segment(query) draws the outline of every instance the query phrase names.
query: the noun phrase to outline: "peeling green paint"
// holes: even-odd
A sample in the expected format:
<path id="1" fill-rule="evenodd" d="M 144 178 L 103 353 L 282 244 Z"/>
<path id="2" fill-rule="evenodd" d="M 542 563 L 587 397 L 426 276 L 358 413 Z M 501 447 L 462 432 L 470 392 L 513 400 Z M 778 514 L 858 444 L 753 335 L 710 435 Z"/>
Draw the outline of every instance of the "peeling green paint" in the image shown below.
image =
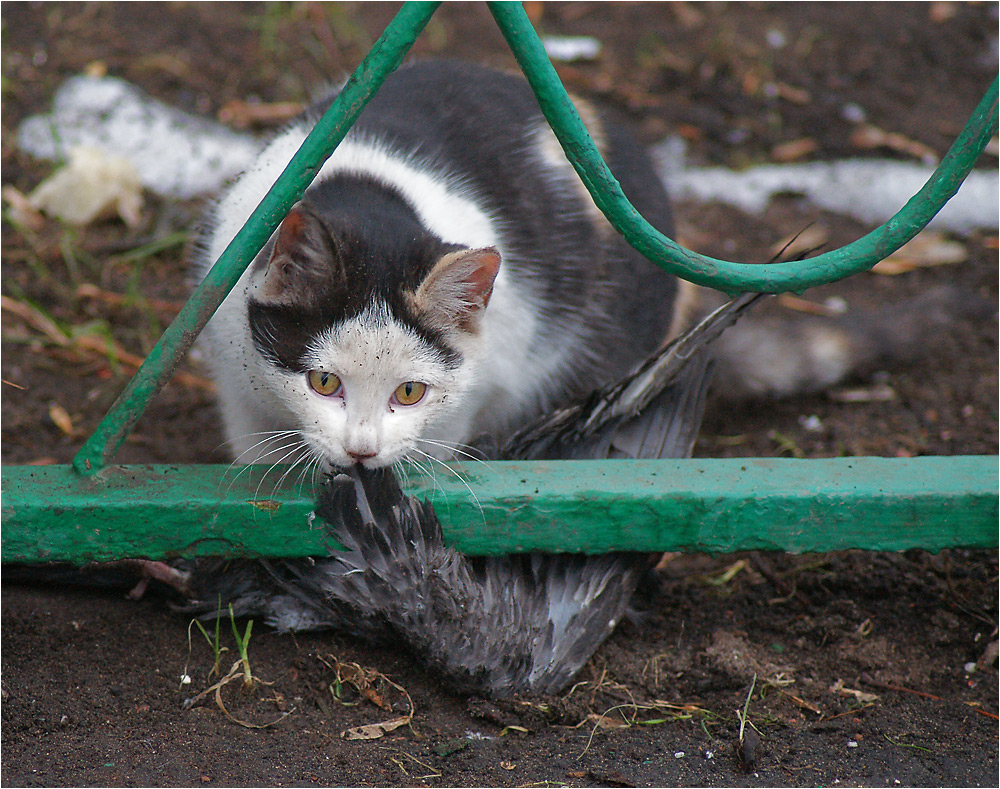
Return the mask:
<path id="1" fill-rule="evenodd" d="M 949 547 L 995 548 L 998 544 L 997 460 L 990 456 L 899 458 L 511 462 L 455 464 L 432 480 L 413 467 L 408 472 L 410 493 L 430 500 L 443 524 L 447 542 L 467 554 L 500 554 L 523 551 L 603 553 L 616 550 L 729 552 L 739 550 L 827 551 L 844 549 L 901 550 L 918 547 L 934 551 Z M 83 478 L 70 467 L 3 467 L 3 562 L 69 561 L 78 563 L 126 557 L 168 558 L 211 555 L 288 557 L 323 554 L 331 547 L 320 522 L 314 521 L 312 492 L 298 488 L 273 489 L 284 468 L 239 470 L 220 466 L 109 466 L 98 474 Z"/>

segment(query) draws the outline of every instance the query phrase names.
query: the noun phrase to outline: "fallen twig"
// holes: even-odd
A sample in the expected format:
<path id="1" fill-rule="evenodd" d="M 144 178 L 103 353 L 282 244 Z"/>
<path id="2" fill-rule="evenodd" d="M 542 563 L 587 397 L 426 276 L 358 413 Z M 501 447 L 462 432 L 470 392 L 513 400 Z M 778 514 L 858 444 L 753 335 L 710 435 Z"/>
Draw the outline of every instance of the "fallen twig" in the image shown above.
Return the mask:
<path id="1" fill-rule="evenodd" d="M 341 732 L 341 738 L 348 740 L 368 740 L 379 739 L 388 733 L 404 726 L 410 726 L 412 732 L 412 723 L 415 712 L 415 706 L 407 690 L 376 669 L 367 669 L 356 663 L 343 663 L 333 655 L 329 655 L 332 664 L 320 655 L 319 661 L 335 672 L 334 682 L 330 686 L 330 691 L 339 702 L 339 686 L 346 684 L 351 685 L 363 697 L 381 709 L 389 711 L 393 710 L 392 704 L 385 700 L 383 692 L 377 687 L 377 683 L 384 683 L 402 694 L 406 701 L 409 710 L 406 714 L 384 721 L 348 728 Z"/>
<path id="2" fill-rule="evenodd" d="M 126 295 L 104 290 L 90 283 L 82 283 L 77 287 L 75 295 L 79 298 L 87 298 L 97 300 L 115 306 L 126 304 L 133 299 Z M 182 309 L 183 303 L 147 297 L 143 297 L 142 302 L 155 310 L 175 315 Z"/>
<path id="3" fill-rule="evenodd" d="M 54 321 L 39 310 L 26 303 L 4 296 L 0 296 L 0 307 L 22 319 L 26 324 L 40 333 L 51 342 L 60 347 L 75 350 L 80 350 L 106 357 L 110 357 L 127 366 L 136 369 L 143 364 L 144 358 L 126 351 L 116 340 L 92 334 L 69 335 L 58 326 Z M 176 371 L 172 379 L 185 386 L 209 392 L 215 392 L 215 383 L 209 379 L 182 371 Z"/>
<path id="4" fill-rule="evenodd" d="M 928 693 L 878 681 L 864 672 L 860 677 L 861 681 L 874 687 L 882 689 L 908 693 L 925 698 L 936 700 L 943 701 L 941 697 Z"/>
<path id="5" fill-rule="evenodd" d="M 912 694 L 920 697 L 938 701 L 947 701 L 946 699 L 926 692 L 910 689 L 905 687 L 892 684 L 879 682 L 867 674 L 862 674 L 860 678 L 862 682 L 881 689 L 902 692 Z M 974 702 L 963 702 L 976 712 L 980 714 L 995 720 L 1000 720 L 1000 716 L 977 707 Z"/>

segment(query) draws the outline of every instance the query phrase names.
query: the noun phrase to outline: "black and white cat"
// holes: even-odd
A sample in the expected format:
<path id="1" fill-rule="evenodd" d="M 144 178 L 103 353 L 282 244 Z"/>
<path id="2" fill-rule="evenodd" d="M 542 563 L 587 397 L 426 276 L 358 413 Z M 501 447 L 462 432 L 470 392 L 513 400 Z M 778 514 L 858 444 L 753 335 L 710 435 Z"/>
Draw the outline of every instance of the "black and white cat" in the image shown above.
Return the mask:
<path id="1" fill-rule="evenodd" d="M 239 462 L 292 462 L 307 456 L 338 466 L 385 467 L 406 456 L 446 458 L 481 436 L 500 438 L 531 418 L 616 380 L 667 341 L 677 322 L 678 283 L 632 250 L 604 220 L 562 151 L 522 78 L 467 64 L 446 61 L 415 64 L 393 73 L 204 331 L 228 439 Z M 318 115 L 310 113 L 279 135 L 219 202 L 202 246 L 201 265 L 206 269 L 229 243 L 308 133 Z M 581 102 L 581 112 L 609 164 L 636 208 L 663 233 L 672 234 L 668 198 L 645 151 L 626 130 Z"/>
<path id="2" fill-rule="evenodd" d="M 527 422 L 616 381 L 680 331 L 704 302 L 706 294 L 667 275 L 628 246 L 599 212 L 558 144 L 523 78 L 453 60 L 410 64 L 391 75 L 208 325 L 203 336 L 218 390 L 226 438 L 237 461 L 382 468 L 402 459 L 461 457 L 475 441 L 494 446 Z M 925 338 L 968 307 L 967 295 L 945 289 L 871 314 L 855 313 L 832 319 L 746 319 L 713 342 L 720 393 L 727 398 L 782 396 L 824 389 L 857 371 L 919 352 Z M 328 103 L 326 99 L 277 137 L 219 201 L 202 237 L 198 263 L 203 272 L 217 259 L 286 165 Z M 668 198 L 648 155 L 623 124 L 579 100 L 580 114 L 634 207 L 668 237 L 674 231 Z"/>
<path id="3" fill-rule="evenodd" d="M 555 692 L 565 686 L 619 621 L 653 557 L 643 554 L 466 558 L 446 546 L 432 509 L 403 494 L 389 468 L 404 458 L 463 456 L 473 444 L 500 446 L 503 457 L 688 456 L 700 423 L 709 366 L 702 352 L 711 344 L 727 396 L 782 394 L 828 386 L 860 366 L 912 352 L 963 303 L 955 293 L 934 294 L 891 310 L 798 328 L 752 321 L 726 328 L 756 297 L 739 298 L 656 357 L 692 318 L 696 293 L 632 251 L 601 215 L 558 145 L 524 80 L 458 62 L 431 62 L 404 67 L 390 77 L 210 322 L 204 335 L 227 436 L 237 462 L 296 463 L 349 470 L 319 484 L 317 513 L 344 550 L 304 560 L 136 562 L 136 569 L 181 591 L 192 612 L 211 616 L 229 603 L 237 616 L 260 616 L 280 629 L 339 628 L 404 646 L 463 688 L 498 695 Z M 217 259 L 295 153 L 322 109 L 321 105 L 277 137 L 219 201 L 202 237 L 199 262 L 203 271 Z M 668 198 L 644 150 L 621 124 L 581 102 L 580 113 L 633 206 L 664 234 L 673 235 Z M 587 432 L 604 406 L 621 404 L 622 418 L 602 432 Z M 635 396 L 631 383 L 654 381 L 651 401 Z"/>

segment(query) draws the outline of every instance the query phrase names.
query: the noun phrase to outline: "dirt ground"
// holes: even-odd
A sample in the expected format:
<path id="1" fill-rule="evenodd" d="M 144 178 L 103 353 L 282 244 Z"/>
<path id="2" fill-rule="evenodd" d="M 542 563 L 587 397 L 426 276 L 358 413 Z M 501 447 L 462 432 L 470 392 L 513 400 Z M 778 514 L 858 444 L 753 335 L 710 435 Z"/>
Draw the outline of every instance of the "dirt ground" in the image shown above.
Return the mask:
<path id="1" fill-rule="evenodd" d="M 4 785 L 394 785 L 569 786 L 764 785 L 997 786 L 997 553 L 957 550 L 884 554 L 674 556 L 665 562 L 644 621 L 623 624 L 580 674 L 578 685 L 557 697 L 496 702 L 458 696 L 401 652 L 367 647 L 342 634 L 282 636 L 256 625 L 248 650 L 253 673 L 270 683 L 245 694 L 230 683 L 220 696 L 186 709 L 183 701 L 211 685 L 212 653 L 204 638 L 160 599 L 126 600 L 121 592 L 4 584 L 2 595 L 2 781 Z M 694 163 L 737 167 L 759 162 L 877 156 L 906 159 L 945 151 L 997 71 L 997 4 L 913 4 L 527 4 L 544 33 L 594 35 L 605 45 L 597 61 L 559 67 L 572 89 L 625 110 L 651 144 L 674 132 L 687 140 Z M 295 102 L 357 62 L 394 12 L 397 4 L 2 4 L 2 181 L 26 193 L 52 170 L 15 149 L 15 131 L 22 118 L 45 109 L 63 80 L 88 68 L 126 78 L 171 105 L 214 118 L 234 101 Z M 48 221 L 30 230 L 3 216 L 2 462 L 67 463 L 128 378 L 130 364 L 99 349 L 108 335 L 134 356 L 146 354 L 185 296 L 185 240 L 203 206 L 149 199 L 137 229 L 112 219 L 76 230 Z M 929 344 L 925 358 L 833 394 L 709 411 L 696 452 L 701 456 L 996 454 L 998 446 L 996 314 L 986 322 L 965 322 Z M 720 206 L 678 205 L 680 239 L 700 251 L 730 259 L 767 260 L 775 244 L 809 225 L 833 249 L 870 229 L 786 195 L 757 218 Z M 196 362 L 185 362 L 188 380 L 169 384 L 116 459 L 122 462 L 222 462 L 219 432 Z M 961 244 L 964 261 L 890 276 L 867 274 L 805 294 L 813 302 L 838 294 L 853 308 L 887 303 L 947 281 L 997 303 L 997 235 L 992 231 L 938 240 Z M 413 51 L 509 66 L 513 63 L 483 4 L 447 3 L 441 8 Z M 413 705 L 413 723 L 371 740 L 344 739 L 346 730 L 399 717 Z M 858 113 L 887 134 L 874 150 L 860 144 Z M 739 754 L 737 708 L 757 727 Z M 221 635 L 223 673 L 236 657 L 228 622 Z M 364 693 L 351 684 L 351 663 L 368 670 Z M 997 168 L 995 149 L 980 166 Z"/>

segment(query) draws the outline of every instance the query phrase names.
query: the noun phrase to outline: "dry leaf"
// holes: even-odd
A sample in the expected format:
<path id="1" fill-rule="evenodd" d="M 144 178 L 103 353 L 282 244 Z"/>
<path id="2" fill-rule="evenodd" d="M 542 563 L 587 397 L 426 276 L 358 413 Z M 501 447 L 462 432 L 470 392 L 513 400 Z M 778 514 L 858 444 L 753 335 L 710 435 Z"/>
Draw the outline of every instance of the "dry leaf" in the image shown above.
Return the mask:
<path id="1" fill-rule="evenodd" d="M 938 160 L 937 153 L 930 147 L 918 141 L 913 140 L 899 133 L 889 132 L 870 124 L 861 124 L 851 136 L 850 141 L 854 146 L 862 149 L 869 150 L 883 147 L 918 159 L 927 164 L 937 164 Z"/>
<path id="2" fill-rule="evenodd" d="M 772 82 L 767 85 L 766 89 L 768 93 L 772 93 L 777 96 L 788 102 L 799 105 L 804 105 L 811 102 L 811 95 L 808 90 L 782 82 Z"/>
<path id="3" fill-rule="evenodd" d="M 822 710 L 819 706 L 805 700 L 781 688 L 778 688 L 779 693 L 789 698 L 795 705 L 808 710 L 816 714 L 821 715 L 823 714 Z"/>
<path id="4" fill-rule="evenodd" d="M 412 717 L 408 715 L 378 723 L 369 724 L 351 728 L 344 730 L 341 734 L 341 738 L 348 740 L 372 740 L 381 738 L 386 734 L 410 723 Z"/>
<path id="5" fill-rule="evenodd" d="M 70 340 L 62 330 L 49 318 L 37 309 L 26 303 L 18 301 L 6 296 L 0 296 L 0 308 L 18 316 L 26 323 L 60 346 L 66 346 L 70 344 Z"/>
<path id="6" fill-rule="evenodd" d="M 853 697 L 860 703 L 871 703 L 879 699 L 878 695 L 854 689 L 844 687 L 843 681 L 838 679 L 836 683 L 830 687 L 830 691 L 841 696 L 848 697 Z"/>
<path id="7" fill-rule="evenodd" d="M 778 162 L 788 162 L 800 159 L 818 150 L 819 145 L 814 138 L 800 138 L 775 145 L 771 151 L 771 160 Z"/>
<path id="8" fill-rule="evenodd" d="M 57 404 L 51 404 L 49 410 L 49 416 L 53 423 L 67 436 L 72 437 L 75 435 L 75 429 L 71 418 L 67 411 L 61 406 Z"/>
<path id="9" fill-rule="evenodd" d="M 928 14 L 929 18 L 933 23 L 938 24 L 945 22 L 953 18 L 959 10 L 958 3 L 952 2 L 945 2 L 934 2 L 930 3 Z"/>
<path id="10" fill-rule="evenodd" d="M 220 122 L 242 129 L 255 125 L 269 125 L 282 124 L 299 115 L 304 110 L 304 105 L 297 102 L 275 102 L 271 103 L 249 102 L 243 100 L 235 99 L 223 104 L 218 113 L 218 118 Z"/>
<path id="11" fill-rule="evenodd" d="M 88 298 L 98 300 L 116 306 L 128 304 L 132 298 L 123 294 L 106 291 L 90 283 L 81 283 L 76 290 L 76 296 L 80 298 Z M 147 297 L 142 298 L 143 304 L 159 311 L 175 315 L 183 308 L 184 303 Z"/>
<path id="12" fill-rule="evenodd" d="M 683 555 L 681 552 L 664 552 L 661 556 L 657 564 L 654 568 L 654 572 L 663 572 L 672 561 Z"/>
<path id="13" fill-rule="evenodd" d="M 883 275 L 896 275 L 910 271 L 916 268 L 952 264 L 964 262 L 969 256 L 964 244 L 947 238 L 940 232 L 924 231 L 884 260 L 873 266 L 872 272 Z"/>
<path id="14" fill-rule="evenodd" d="M 2 190 L 2 197 L 10 205 L 10 216 L 15 223 L 37 232 L 44 226 L 44 217 L 24 194 L 11 185 L 5 185 Z"/>
<path id="15" fill-rule="evenodd" d="M 846 303 L 840 297 L 832 297 L 822 302 L 815 302 L 785 293 L 778 296 L 776 301 L 783 307 L 808 314 L 830 317 L 834 317 L 845 314 L 848 308 Z"/>
<path id="16" fill-rule="evenodd" d="M 39 185 L 28 197 L 29 202 L 37 209 L 71 224 L 84 225 L 113 210 L 132 228 L 141 222 L 142 194 L 141 180 L 134 164 L 123 157 L 107 154 L 100 149 L 81 146 L 70 149 L 68 163 Z"/>
<path id="17" fill-rule="evenodd" d="M 896 396 L 895 390 L 888 385 L 883 384 L 870 387 L 839 389 L 831 391 L 827 395 L 836 402 L 849 403 L 878 402 L 884 402 L 894 400 Z"/>
<path id="18" fill-rule="evenodd" d="M 84 67 L 83 72 L 86 75 L 94 79 L 99 79 L 105 77 L 107 74 L 108 68 L 106 63 L 100 60 L 96 60 L 89 63 Z"/>
<path id="19" fill-rule="evenodd" d="M 704 23 L 704 14 L 697 8 L 697 4 L 683 1 L 670 3 L 670 9 L 673 13 L 676 20 L 683 28 L 688 29 L 696 28 Z"/>
<path id="20" fill-rule="evenodd" d="M 630 725 L 627 721 L 617 717 L 610 717 L 606 715 L 599 715 L 595 713 L 590 713 L 587 717 L 588 721 L 603 729 L 614 729 L 626 727 Z"/>
<path id="21" fill-rule="evenodd" d="M 360 689 L 365 698 L 373 704 L 387 711 L 391 711 L 392 707 L 375 688 L 368 687 L 364 687 Z"/>

